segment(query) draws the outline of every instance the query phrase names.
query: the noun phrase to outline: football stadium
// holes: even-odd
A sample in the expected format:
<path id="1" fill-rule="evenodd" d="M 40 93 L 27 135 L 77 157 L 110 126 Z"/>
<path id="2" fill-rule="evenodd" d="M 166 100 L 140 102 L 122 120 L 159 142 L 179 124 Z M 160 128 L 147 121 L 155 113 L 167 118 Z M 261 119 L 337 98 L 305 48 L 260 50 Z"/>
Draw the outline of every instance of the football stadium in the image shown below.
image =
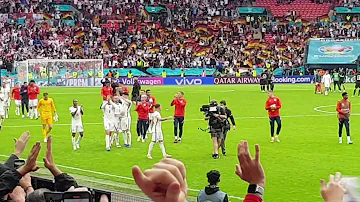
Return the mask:
<path id="1" fill-rule="evenodd" d="M 189 201 L 206 202 L 229 201 L 262 202 L 308 202 L 312 201 L 343 202 L 360 201 L 358 158 L 360 110 L 360 32 L 358 22 L 360 7 L 357 1 L 305 0 L 256 0 L 252 1 L 218 0 L 186 0 L 175 2 L 171 0 L 100 0 L 96 1 L 78 0 L 70 1 L 0 0 L 0 55 L 1 77 L 0 100 L 0 201 L 55 202 L 107 202 L 182 202 Z"/>

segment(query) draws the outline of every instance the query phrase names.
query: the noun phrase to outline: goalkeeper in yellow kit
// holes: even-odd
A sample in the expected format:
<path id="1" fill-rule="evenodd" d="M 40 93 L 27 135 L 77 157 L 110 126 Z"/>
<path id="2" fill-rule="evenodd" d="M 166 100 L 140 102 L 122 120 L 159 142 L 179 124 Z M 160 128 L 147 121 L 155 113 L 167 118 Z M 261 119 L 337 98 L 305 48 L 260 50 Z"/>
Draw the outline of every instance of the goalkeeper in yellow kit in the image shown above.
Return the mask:
<path id="1" fill-rule="evenodd" d="M 41 99 L 40 100 L 38 104 L 37 109 L 40 114 L 41 119 L 42 123 L 42 127 L 43 133 L 44 142 L 47 142 L 47 136 L 50 132 L 52 128 L 53 124 L 53 118 L 54 118 L 54 122 L 58 120 L 58 116 L 56 112 L 56 108 L 54 102 L 52 98 L 49 98 L 48 93 L 43 93 L 43 98 Z M 53 112 L 54 113 L 54 117 L 53 116 Z"/>

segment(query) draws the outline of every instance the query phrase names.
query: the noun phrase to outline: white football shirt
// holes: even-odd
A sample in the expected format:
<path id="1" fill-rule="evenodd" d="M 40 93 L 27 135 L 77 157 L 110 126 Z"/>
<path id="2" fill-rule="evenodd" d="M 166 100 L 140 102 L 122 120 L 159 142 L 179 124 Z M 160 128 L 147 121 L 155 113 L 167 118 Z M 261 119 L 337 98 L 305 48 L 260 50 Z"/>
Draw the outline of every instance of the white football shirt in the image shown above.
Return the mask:
<path id="1" fill-rule="evenodd" d="M 162 124 L 161 122 L 163 121 L 157 120 L 162 118 L 160 113 L 157 111 L 155 111 L 152 116 L 153 118 L 153 132 L 158 133 L 162 133 Z"/>
<path id="2" fill-rule="evenodd" d="M 7 89 L 10 93 L 11 83 L 11 79 L 10 78 L 6 79 L 6 77 L 3 81 L 5 84 L 6 91 Z"/>
<path id="3" fill-rule="evenodd" d="M 72 116 L 72 126 L 82 126 L 82 121 L 81 106 L 79 106 L 76 108 L 73 106 L 72 105 L 69 109 L 71 114 L 75 112 L 76 112 L 74 116 Z"/>
<path id="4" fill-rule="evenodd" d="M 4 93 L 2 92 L 0 92 L 0 109 L 1 111 L 4 107 L 5 102 L 6 100 L 5 101 Z"/>
<path id="5" fill-rule="evenodd" d="M 102 108 L 104 111 L 104 123 L 115 123 L 115 112 L 114 108 L 111 104 L 105 103 L 107 104 L 104 104 Z"/>

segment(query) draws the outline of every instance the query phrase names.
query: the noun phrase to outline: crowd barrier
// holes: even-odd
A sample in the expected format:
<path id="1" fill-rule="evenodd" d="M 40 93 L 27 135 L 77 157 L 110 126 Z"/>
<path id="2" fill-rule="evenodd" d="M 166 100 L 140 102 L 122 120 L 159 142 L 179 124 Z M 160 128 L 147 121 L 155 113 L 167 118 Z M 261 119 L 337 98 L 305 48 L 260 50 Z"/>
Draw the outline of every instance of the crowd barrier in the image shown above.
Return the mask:
<path id="1" fill-rule="evenodd" d="M 215 77 L 214 80 L 214 84 L 216 85 L 229 84 L 260 84 L 260 77 Z M 311 75 L 305 75 L 307 76 L 275 76 L 275 78 L 274 83 L 281 84 L 294 84 L 307 83 L 311 83 L 315 77 Z"/>

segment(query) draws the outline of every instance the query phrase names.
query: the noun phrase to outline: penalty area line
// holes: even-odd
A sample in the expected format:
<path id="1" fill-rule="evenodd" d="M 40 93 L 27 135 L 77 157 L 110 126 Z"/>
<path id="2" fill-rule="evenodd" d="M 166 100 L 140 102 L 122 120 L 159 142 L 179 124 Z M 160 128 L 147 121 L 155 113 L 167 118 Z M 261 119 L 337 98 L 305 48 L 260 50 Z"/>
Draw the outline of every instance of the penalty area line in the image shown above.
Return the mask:
<path id="1" fill-rule="evenodd" d="M 338 112 L 334 111 L 336 110 L 332 111 L 322 110 L 324 108 L 334 107 L 334 108 L 338 105 L 324 105 L 322 106 L 318 106 L 313 108 L 314 111 L 327 114 L 338 114 Z M 359 116 L 360 114 L 350 114 L 353 116 Z M 352 106 L 356 105 L 360 105 L 360 103 L 354 103 L 356 104 L 352 104 Z"/>
<path id="2" fill-rule="evenodd" d="M 56 164 L 57 167 L 64 168 L 66 169 L 78 171 L 88 173 L 99 175 L 116 178 L 127 180 L 134 182 L 134 179 L 130 177 L 116 175 L 107 173 L 90 170 L 78 168 L 76 167 L 67 166 L 58 164 Z M 227 197 L 237 199 L 241 200 L 244 200 L 244 198 L 236 196 L 229 196 Z M 195 192 L 200 192 L 200 190 L 196 189 L 188 188 L 188 190 Z M 0 154 L 0 157 L 4 157 L 7 158 L 10 156 L 8 155 Z M 43 162 L 39 161 L 36 162 L 39 164 L 43 164 Z M 25 160 L 24 158 L 23 160 Z"/>
<path id="3" fill-rule="evenodd" d="M 324 117 L 331 116 L 333 115 L 327 114 L 321 114 L 323 115 L 317 114 L 312 114 L 314 115 L 308 114 L 310 115 L 285 115 L 280 117 L 285 118 L 297 118 L 316 117 Z M 3 128 L 16 128 L 35 127 L 42 127 L 41 124 L 35 124 L 31 125 L 12 125 L 6 126 L 8 125 L 3 125 Z M 254 116 L 252 117 L 235 117 L 236 120 L 251 119 L 267 119 L 270 117 L 266 116 Z M 102 125 L 103 123 L 104 122 L 92 123 L 86 123 L 86 122 L 82 124 L 85 125 Z M 204 121 L 204 119 L 185 119 L 185 121 Z M 54 126 L 71 126 L 71 124 L 54 124 Z M 136 125 L 136 121 L 135 121 L 131 123 Z M 166 123 L 172 123 L 170 122 L 163 122 Z M 360 114 L 353 114 L 356 115 L 360 115 Z"/>

